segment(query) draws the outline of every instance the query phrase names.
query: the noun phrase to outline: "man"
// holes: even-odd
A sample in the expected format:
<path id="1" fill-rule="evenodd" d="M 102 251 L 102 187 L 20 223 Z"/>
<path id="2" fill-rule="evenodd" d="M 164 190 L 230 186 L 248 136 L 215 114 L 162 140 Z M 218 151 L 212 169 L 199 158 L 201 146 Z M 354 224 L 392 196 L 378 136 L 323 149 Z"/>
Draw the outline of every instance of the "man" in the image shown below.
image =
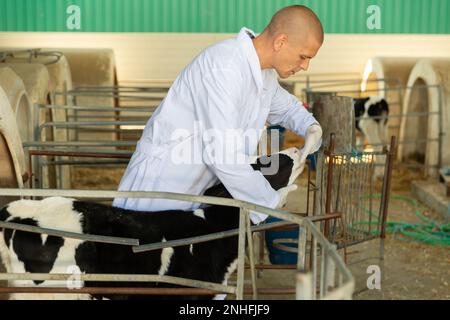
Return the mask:
<path id="1" fill-rule="evenodd" d="M 246 28 L 242 28 L 237 37 L 211 46 L 198 55 L 180 74 L 174 82 L 167 95 L 148 122 L 119 186 L 119 190 L 172 192 L 199 195 L 220 180 L 234 198 L 273 208 L 284 207 L 288 193 L 296 189 L 294 184 L 275 192 L 260 171 L 254 171 L 249 163 L 222 161 L 243 154 L 250 156 L 255 154 L 259 138 L 266 121 L 273 125 L 281 125 L 306 138 L 300 161 L 305 162 L 307 155 L 315 151 L 320 147 L 322 131 L 318 123 L 296 98 L 280 87 L 277 77 L 286 78 L 302 70 L 307 70 L 311 59 L 316 55 L 323 42 L 323 28 L 317 16 L 305 6 L 296 5 L 283 8 L 275 14 L 266 29 L 258 36 Z M 132 199 L 116 198 L 114 206 L 136 210 L 147 210 L 195 209 L 199 206 L 189 202 L 159 199 Z M 232 149 L 226 133 L 243 131 L 260 132 Z M 262 221 L 268 216 L 251 211 L 251 219 L 255 224 Z M 196 161 L 181 161 L 187 155 Z M 216 151 L 210 152 L 209 146 Z"/>

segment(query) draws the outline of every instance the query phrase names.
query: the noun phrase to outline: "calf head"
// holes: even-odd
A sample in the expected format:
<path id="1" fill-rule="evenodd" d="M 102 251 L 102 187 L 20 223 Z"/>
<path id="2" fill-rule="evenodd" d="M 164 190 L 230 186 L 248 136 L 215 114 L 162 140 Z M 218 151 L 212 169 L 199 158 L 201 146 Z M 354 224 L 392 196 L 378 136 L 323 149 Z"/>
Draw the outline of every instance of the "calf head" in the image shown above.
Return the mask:
<path id="1" fill-rule="evenodd" d="M 262 156 L 256 159 L 255 163 L 251 164 L 254 170 L 262 171 L 265 177 L 272 187 L 273 189 L 277 190 L 295 182 L 295 181 L 301 172 L 301 165 L 300 160 L 301 152 L 296 148 L 289 148 L 278 153 L 266 156 Z M 206 196 L 212 196 L 228 198 L 232 198 L 231 194 L 226 189 L 224 185 L 221 183 L 206 190 L 204 194 Z M 277 168 L 273 174 L 264 174 L 266 170 L 262 170 L 273 166 Z M 267 173 L 268 172 L 273 170 L 267 170 Z"/>

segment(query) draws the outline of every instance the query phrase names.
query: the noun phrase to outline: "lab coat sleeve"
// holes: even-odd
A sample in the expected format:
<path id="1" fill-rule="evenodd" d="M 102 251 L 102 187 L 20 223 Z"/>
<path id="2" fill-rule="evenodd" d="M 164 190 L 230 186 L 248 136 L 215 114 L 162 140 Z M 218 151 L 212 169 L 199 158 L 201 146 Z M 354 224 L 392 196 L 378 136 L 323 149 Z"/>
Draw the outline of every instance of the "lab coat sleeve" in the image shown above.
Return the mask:
<path id="1" fill-rule="evenodd" d="M 275 209 L 280 199 L 279 195 L 271 186 L 260 171 L 255 171 L 248 162 L 236 161 L 236 155 L 244 155 L 243 146 L 235 143 L 228 133 L 239 132 L 239 121 L 242 115 L 240 111 L 240 103 L 243 93 L 241 76 L 238 71 L 227 69 L 214 69 L 202 77 L 197 85 L 196 100 L 196 113 L 203 129 L 203 160 L 219 179 L 234 198 Z M 265 219 L 267 215 L 251 212 L 250 216 L 253 222 L 258 223 Z"/>
<path id="2" fill-rule="evenodd" d="M 288 92 L 277 83 L 276 84 L 275 92 L 272 98 L 268 121 L 271 125 L 279 125 L 289 129 L 301 136 L 305 137 L 307 128 L 314 124 L 319 124 L 312 114 L 306 110 L 302 103 L 293 95 Z M 314 147 L 314 152 L 320 148 L 322 141 L 322 140 Z"/>

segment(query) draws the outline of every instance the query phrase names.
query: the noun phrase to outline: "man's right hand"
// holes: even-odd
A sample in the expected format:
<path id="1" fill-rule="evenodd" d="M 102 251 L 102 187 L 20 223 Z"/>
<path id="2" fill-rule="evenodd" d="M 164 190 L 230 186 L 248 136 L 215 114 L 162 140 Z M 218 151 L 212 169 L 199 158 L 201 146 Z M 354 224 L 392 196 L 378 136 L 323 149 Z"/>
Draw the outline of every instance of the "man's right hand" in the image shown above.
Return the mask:
<path id="1" fill-rule="evenodd" d="M 287 201 L 287 197 L 290 192 L 293 191 L 297 190 L 297 185 L 293 184 L 292 184 L 277 190 L 277 191 L 280 196 L 280 199 L 276 209 L 279 209 L 285 206 Z"/>

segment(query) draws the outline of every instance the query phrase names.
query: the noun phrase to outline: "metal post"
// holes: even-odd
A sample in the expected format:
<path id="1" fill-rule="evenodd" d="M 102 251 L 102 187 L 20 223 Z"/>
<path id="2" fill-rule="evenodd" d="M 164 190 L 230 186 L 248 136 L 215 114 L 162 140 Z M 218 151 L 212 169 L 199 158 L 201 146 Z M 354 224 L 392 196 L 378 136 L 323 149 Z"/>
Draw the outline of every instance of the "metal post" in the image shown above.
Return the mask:
<path id="1" fill-rule="evenodd" d="M 297 263 L 297 270 L 301 271 L 305 271 L 306 267 L 306 250 L 307 234 L 306 229 L 302 224 L 298 226 L 299 234 L 298 242 Z"/>
<path id="2" fill-rule="evenodd" d="M 390 187 L 392 171 L 393 163 L 395 157 L 396 149 L 396 137 L 392 135 L 390 146 L 387 155 L 383 185 L 382 192 L 382 196 L 380 210 L 380 216 L 382 217 L 381 226 L 381 232 L 380 236 L 383 241 L 382 242 L 380 248 L 380 257 L 382 261 L 384 258 L 384 240 L 386 236 L 386 224 L 388 211 L 388 207 L 390 196 Z"/>
<path id="3" fill-rule="evenodd" d="M 445 134 L 443 131 L 443 110 L 442 105 L 443 101 L 442 92 L 442 86 L 435 87 L 438 91 L 438 115 L 439 119 L 438 124 L 439 128 L 438 147 L 438 171 L 442 166 L 442 157 L 443 149 L 442 151 L 443 145 L 443 137 Z"/>
<path id="4" fill-rule="evenodd" d="M 327 214 L 331 213 L 332 190 L 333 177 L 334 155 L 333 156 L 334 148 L 334 133 L 330 134 L 330 145 L 327 153 L 328 159 L 327 183 L 326 189 L 325 210 L 325 214 Z M 329 237 L 329 223 L 328 219 L 325 223 L 324 233 L 325 237 Z"/>
<path id="5" fill-rule="evenodd" d="M 243 300 L 244 285 L 244 281 L 245 273 L 244 275 L 245 267 L 245 244 L 246 222 L 246 209 L 240 208 L 239 232 L 238 253 L 237 279 L 236 298 L 238 300 Z"/>
<path id="6" fill-rule="evenodd" d="M 253 293 L 253 300 L 257 300 L 258 299 L 256 282 L 256 272 L 255 268 L 253 240 L 251 229 L 251 224 L 250 219 L 248 214 L 246 214 L 247 239 L 248 243 L 249 251 L 249 260 L 251 276 L 252 285 Z"/>
<path id="7" fill-rule="evenodd" d="M 297 276 L 296 293 L 296 299 L 299 300 L 310 300 L 314 299 L 313 296 L 313 283 L 314 279 L 313 279 L 311 274 L 309 273 L 298 272 L 296 278 Z"/>

